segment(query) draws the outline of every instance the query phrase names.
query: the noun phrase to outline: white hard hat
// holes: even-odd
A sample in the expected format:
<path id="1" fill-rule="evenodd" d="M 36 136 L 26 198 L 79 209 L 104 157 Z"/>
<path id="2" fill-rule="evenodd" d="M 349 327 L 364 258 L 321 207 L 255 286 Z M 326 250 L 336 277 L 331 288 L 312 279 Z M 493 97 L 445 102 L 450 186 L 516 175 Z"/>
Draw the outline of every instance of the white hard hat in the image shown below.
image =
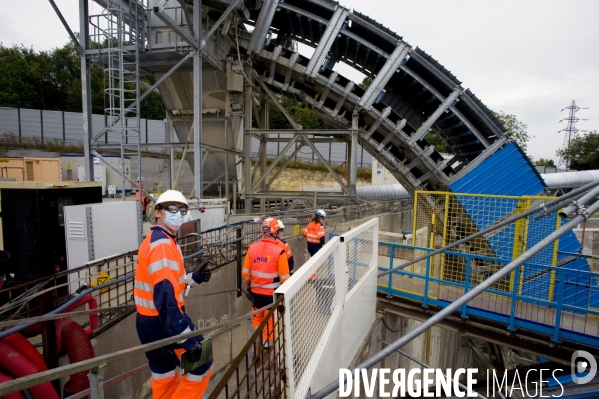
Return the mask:
<path id="1" fill-rule="evenodd" d="M 277 220 L 279 225 L 280 230 L 281 229 L 284 229 L 285 227 L 282 221 L 281 220 Z"/>
<path id="2" fill-rule="evenodd" d="M 159 196 L 155 204 L 155 206 L 157 206 L 163 203 L 167 203 L 174 202 L 185 204 L 188 208 L 190 206 L 189 205 L 187 201 L 181 192 L 174 190 L 168 190 Z"/>
<path id="3" fill-rule="evenodd" d="M 316 211 L 316 216 L 317 216 L 321 217 L 326 218 L 326 212 L 324 210 L 320 209 Z"/>

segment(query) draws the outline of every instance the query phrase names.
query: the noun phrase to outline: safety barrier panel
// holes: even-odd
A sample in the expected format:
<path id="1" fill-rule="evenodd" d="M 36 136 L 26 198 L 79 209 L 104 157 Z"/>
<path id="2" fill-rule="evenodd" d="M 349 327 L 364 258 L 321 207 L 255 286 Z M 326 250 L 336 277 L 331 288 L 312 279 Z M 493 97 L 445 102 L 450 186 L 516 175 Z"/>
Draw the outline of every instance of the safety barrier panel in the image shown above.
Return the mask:
<path id="1" fill-rule="evenodd" d="M 529 263 L 515 270 L 512 276 L 510 289 L 506 291 L 506 285 L 497 284 L 461 308 L 461 317 L 474 316 L 503 324 L 511 331 L 521 328 L 540 333 L 550 337 L 555 343 L 563 339 L 594 346 L 599 346 L 599 309 L 596 304 L 599 292 L 597 285 L 599 273 Z M 484 256 L 452 251 L 443 251 L 440 257 L 447 257 L 464 264 L 463 281 L 456 281 L 446 275 L 440 277 L 434 273 L 434 257 L 429 257 L 415 269 L 399 270 L 378 279 L 379 292 L 386 293 L 389 298 L 394 296 L 420 302 L 424 308 L 432 305 L 442 308 L 447 306 L 476 286 L 480 280 L 475 276 L 476 265 L 486 262 L 492 262 L 500 267 L 506 266 L 511 260 L 501 260 Z M 379 266 L 379 271 L 388 270 L 425 253 L 431 253 L 433 249 L 389 242 L 379 242 L 379 246 L 387 246 L 390 255 L 379 261 L 387 261 L 387 266 Z M 527 269 L 535 268 L 536 274 L 531 279 L 546 275 L 556 276 L 552 299 L 540 298 L 532 292 L 527 292 L 523 288 L 527 283 L 527 279 L 523 277 Z M 579 297 L 575 305 L 569 304 L 564 298 Z M 398 253 L 402 253 L 402 259 L 394 256 Z M 579 305 L 583 299 L 587 305 Z"/>
<path id="2" fill-rule="evenodd" d="M 254 332 L 244 347 L 212 391 L 207 390 L 208 399 L 227 398 L 278 398 L 285 397 L 285 385 L 286 373 L 284 360 L 286 355 L 284 319 L 285 308 L 282 306 L 283 298 L 279 297 L 273 304 L 264 319 Z M 268 335 L 272 333 L 269 329 L 272 321 L 274 336 L 272 344 L 265 350 L 262 338 L 262 333 L 265 328 Z"/>
<path id="3" fill-rule="evenodd" d="M 376 303 L 376 279 L 378 248 L 378 219 L 373 219 L 341 236 L 334 237 L 293 275 L 289 280 L 275 291 L 275 297 L 284 297 L 286 340 L 286 365 L 288 372 L 288 398 L 304 398 L 310 390 L 317 390 L 337 377 L 338 368 L 348 366 L 374 318 Z"/>
<path id="4" fill-rule="evenodd" d="M 43 313 L 56 308 L 73 297 L 69 290 L 69 285 L 74 285 L 80 292 L 91 287 L 109 282 L 133 273 L 135 269 L 137 250 L 127 253 L 113 256 L 90 262 L 77 268 L 67 270 L 56 274 L 50 278 L 40 279 L 5 289 L 0 292 L 0 297 L 5 304 L 0 310 L 0 319 L 11 318 L 25 318 L 37 316 Z M 120 307 L 120 309 L 103 313 L 99 318 L 99 328 L 131 313 L 134 309 L 133 302 L 131 296 L 133 289 L 133 278 L 91 293 L 99 309 Z M 44 300 L 51 304 L 43 304 Z"/>

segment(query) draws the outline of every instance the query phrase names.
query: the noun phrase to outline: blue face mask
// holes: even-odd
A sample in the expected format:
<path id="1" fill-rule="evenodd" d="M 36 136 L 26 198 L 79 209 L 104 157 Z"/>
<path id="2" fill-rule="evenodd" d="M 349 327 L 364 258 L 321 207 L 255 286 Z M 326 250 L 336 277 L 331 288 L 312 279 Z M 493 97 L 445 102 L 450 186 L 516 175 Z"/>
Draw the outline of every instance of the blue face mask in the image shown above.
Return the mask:
<path id="1" fill-rule="evenodd" d="M 178 231 L 182 224 L 183 224 L 184 218 L 180 211 L 175 212 L 177 213 L 172 213 L 168 211 L 165 211 L 165 218 L 163 222 L 167 227 L 173 231 Z"/>

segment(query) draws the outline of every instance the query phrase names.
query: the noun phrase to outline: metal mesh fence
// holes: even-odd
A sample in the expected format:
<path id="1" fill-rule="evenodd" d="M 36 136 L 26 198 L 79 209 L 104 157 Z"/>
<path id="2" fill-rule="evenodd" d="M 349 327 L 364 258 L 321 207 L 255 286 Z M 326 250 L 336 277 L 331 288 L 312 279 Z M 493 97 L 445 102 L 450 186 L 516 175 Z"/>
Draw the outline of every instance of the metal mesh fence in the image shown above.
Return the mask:
<path id="1" fill-rule="evenodd" d="M 345 273 L 345 267 L 342 263 L 339 254 L 339 248 L 335 247 L 331 253 L 324 257 L 310 277 L 302 283 L 300 287 L 289 301 L 289 309 L 290 327 L 294 334 L 290 337 L 293 356 L 293 365 L 295 384 L 295 396 L 304 397 L 309 388 L 309 384 L 317 365 L 317 360 L 321 356 L 324 346 L 321 341 L 329 323 L 333 310 L 341 307 L 343 300 L 339 294 L 339 290 L 335 282 L 335 274 Z"/>
<path id="2" fill-rule="evenodd" d="M 316 373 L 331 371 L 318 368 L 325 349 L 330 345 L 334 345 L 347 339 L 343 331 L 338 331 L 335 326 L 343 320 L 347 311 L 347 302 L 357 297 L 345 295 L 351 291 L 364 296 L 358 298 L 368 298 L 359 287 L 371 288 L 373 312 L 375 294 L 373 285 L 363 284 L 377 271 L 378 237 L 378 219 L 373 219 L 338 237 L 334 237 L 293 275 L 287 282 L 277 289 L 275 295 L 282 295 L 285 299 L 288 354 L 289 382 L 292 397 L 304 398 Z M 343 356 L 351 358 L 354 354 L 351 347 L 342 349 Z M 351 320 L 360 324 L 360 317 L 352 314 Z M 341 360 L 337 359 L 340 367 Z"/>
<path id="3" fill-rule="evenodd" d="M 437 249 L 457 241 L 510 217 L 524 212 L 553 197 L 519 197 L 420 192 L 416 192 L 412 244 L 417 247 Z M 517 257 L 559 227 L 557 215 L 553 215 L 536 221 L 533 216 L 519 220 L 494 231 L 486 235 L 469 241 L 453 249 L 459 256 L 450 254 L 438 255 L 431 259 L 430 275 L 450 282 L 463 283 L 467 281 L 473 287 L 496 272 L 506 263 Z M 557 242 L 537 254 L 524 268 L 521 278 L 530 281 L 530 294 L 541 296 L 546 295 L 548 280 L 533 281 L 532 277 L 541 272 L 535 265 L 555 265 L 557 260 Z M 510 292 L 513 284 L 513 274 L 494 285 L 493 289 L 504 292 Z M 422 275 L 426 267 L 426 261 L 422 261 L 411 267 L 412 272 Z M 414 256 L 422 256 L 424 252 L 416 249 Z M 472 258 L 461 256 L 463 254 L 478 255 Z"/>
<path id="4" fill-rule="evenodd" d="M 348 277 L 347 293 L 350 293 L 351 291 L 370 269 L 372 265 L 372 260 L 378 250 L 373 242 L 374 231 L 374 227 L 370 227 L 356 236 L 350 238 L 346 237 L 344 238 L 346 254 L 346 270 Z"/>
<path id="5" fill-rule="evenodd" d="M 564 251 L 566 247 L 575 252 L 580 246 L 572 234 L 564 236 L 543 249 L 518 268 L 460 309 L 463 318 L 471 314 L 507 324 L 510 330 L 522 327 L 545 333 L 551 330 L 555 340 L 572 332 L 599 337 L 599 278 L 593 270 L 592 256 Z M 559 228 L 561 223 L 556 213 L 538 220 L 534 219 L 535 213 L 445 251 L 378 279 L 379 287 L 391 294 L 443 307 L 461 297 Z M 539 209 L 551 197 L 516 197 L 443 193 L 417 192 L 415 199 L 412 245 L 407 247 L 396 235 L 381 232 L 379 242 L 379 264 L 382 270 L 394 267 L 448 245 L 511 217 L 532 209 Z M 579 339 L 572 335 L 565 339 Z M 560 245 L 565 248 L 558 252 Z"/>

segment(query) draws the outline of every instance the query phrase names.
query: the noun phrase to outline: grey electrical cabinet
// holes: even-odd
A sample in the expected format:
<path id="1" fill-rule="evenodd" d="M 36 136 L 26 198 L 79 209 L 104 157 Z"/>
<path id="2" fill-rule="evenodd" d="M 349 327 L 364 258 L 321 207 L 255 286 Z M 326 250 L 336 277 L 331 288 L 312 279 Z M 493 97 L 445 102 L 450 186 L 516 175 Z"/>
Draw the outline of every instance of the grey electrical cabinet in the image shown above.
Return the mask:
<path id="1" fill-rule="evenodd" d="M 135 201 L 118 202 L 71 206 L 64 207 L 65 227 L 68 269 L 73 269 L 84 265 L 88 262 L 136 250 L 139 248 L 141 238 L 140 203 Z M 95 276 L 83 276 L 79 273 L 71 273 L 69 288 L 72 294 L 83 285 L 93 280 Z"/>

